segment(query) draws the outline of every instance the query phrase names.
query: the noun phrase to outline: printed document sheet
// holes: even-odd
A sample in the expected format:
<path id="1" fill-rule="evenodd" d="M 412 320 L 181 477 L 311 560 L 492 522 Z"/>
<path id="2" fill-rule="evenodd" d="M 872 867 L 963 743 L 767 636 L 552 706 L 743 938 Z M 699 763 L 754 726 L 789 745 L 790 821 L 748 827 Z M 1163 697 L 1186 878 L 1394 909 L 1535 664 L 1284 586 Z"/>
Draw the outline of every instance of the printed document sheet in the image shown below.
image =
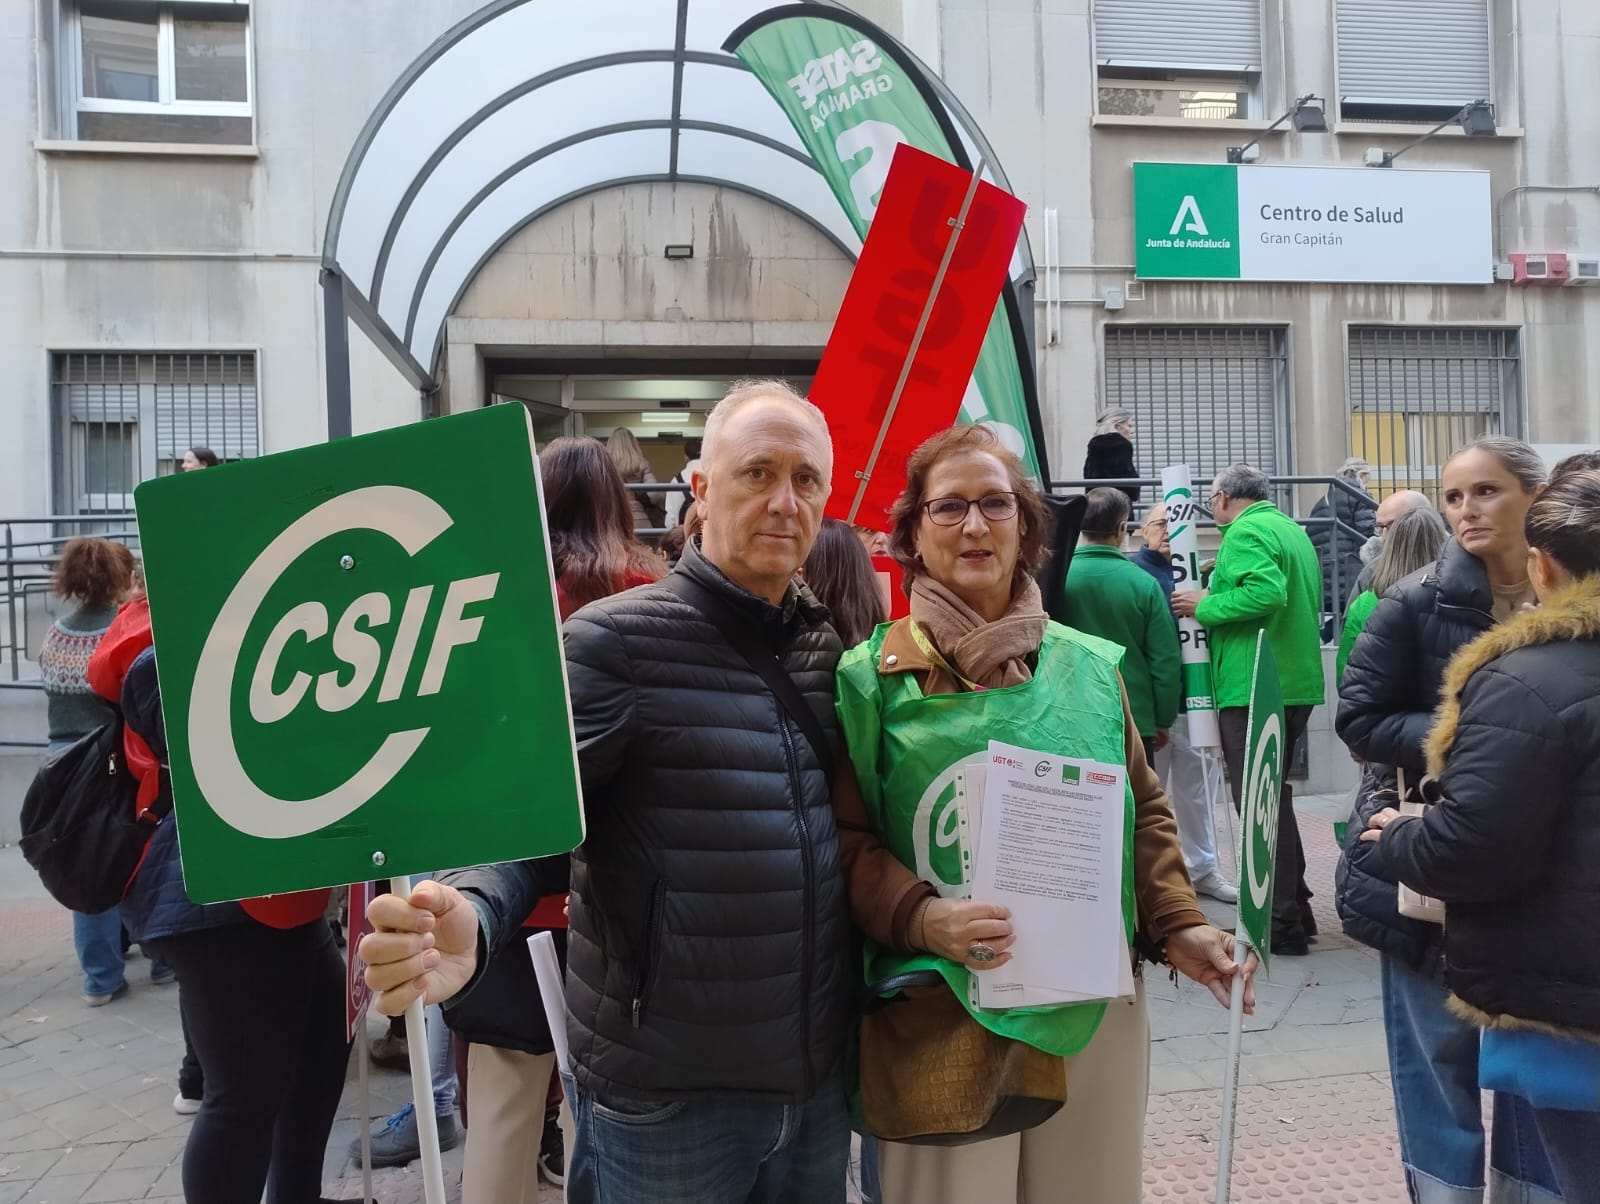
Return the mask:
<path id="1" fill-rule="evenodd" d="M 1011 961 L 996 970 L 972 973 L 978 1006 L 990 1009 L 1133 996 L 1132 969 L 1121 911 L 1126 769 L 1121 765 L 1074 759 L 991 741 L 978 792 L 969 774 L 969 798 L 982 797 L 972 821 L 977 844 L 969 897 L 1009 907 L 1016 935 Z"/>

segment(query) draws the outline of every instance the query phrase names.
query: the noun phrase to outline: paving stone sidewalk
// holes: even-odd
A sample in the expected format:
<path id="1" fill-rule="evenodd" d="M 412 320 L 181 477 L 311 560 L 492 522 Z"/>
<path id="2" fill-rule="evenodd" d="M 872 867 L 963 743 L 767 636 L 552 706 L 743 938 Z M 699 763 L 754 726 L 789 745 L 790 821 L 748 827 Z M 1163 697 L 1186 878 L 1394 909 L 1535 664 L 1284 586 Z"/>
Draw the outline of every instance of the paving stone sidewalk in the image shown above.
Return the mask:
<path id="1" fill-rule="evenodd" d="M 67 914 L 47 898 L 15 849 L 0 849 L 0 1204 L 123 1204 L 134 1201 L 181 1202 L 180 1159 L 190 1121 L 171 1110 L 181 1046 L 174 988 L 150 985 L 147 961 L 129 960 L 130 993 L 103 1009 L 82 1004 Z M 1376 958 L 1342 937 L 1332 913 L 1333 826 L 1345 800 L 1312 796 L 1300 802 L 1300 820 L 1322 936 L 1310 957 L 1278 960 L 1271 981 L 1260 984 L 1257 1014 L 1247 1023 L 1233 1197 L 1237 1201 L 1291 1199 L 1307 1204 L 1377 1201 L 1403 1204 L 1380 1010 Z M 1152 976 L 1149 985 L 1153 1046 L 1144 1198 L 1161 1204 L 1211 1200 L 1228 1016 L 1205 991 Z M 345 1152 L 358 1127 L 354 1063 L 329 1146 L 325 1172 L 328 1196 L 357 1199 L 361 1176 Z M 375 1193 L 381 1204 L 422 1204 L 422 1185 L 414 1167 L 375 1172 Z M 409 1097 L 405 1074 L 373 1068 L 371 1113 L 377 1122 Z M 445 1155 L 449 1200 L 459 1201 L 460 1148 Z M 1231 923 L 1230 909 L 1207 903 L 1215 921 Z M 541 1202 L 560 1200 L 548 1189 Z"/>

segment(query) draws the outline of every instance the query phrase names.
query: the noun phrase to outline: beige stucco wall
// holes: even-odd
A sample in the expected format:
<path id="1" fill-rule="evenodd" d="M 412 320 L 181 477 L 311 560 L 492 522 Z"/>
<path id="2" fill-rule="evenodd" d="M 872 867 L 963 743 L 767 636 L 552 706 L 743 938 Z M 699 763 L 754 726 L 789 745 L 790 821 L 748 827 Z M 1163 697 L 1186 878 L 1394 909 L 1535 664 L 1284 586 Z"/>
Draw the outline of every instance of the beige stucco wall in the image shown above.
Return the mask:
<path id="1" fill-rule="evenodd" d="M 0 3 L 0 404 L 13 437 L 0 443 L 0 509 L 38 513 L 49 505 L 48 352 L 52 350 L 259 348 L 264 447 L 275 450 L 322 438 L 324 413 L 318 255 L 333 190 L 357 131 L 392 81 L 445 28 L 478 6 L 475 0 L 397 6 L 387 0 L 279 0 L 254 6 L 259 157 L 224 159 L 66 154 L 36 149 L 51 134 L 49 16 L 57 0 Z M 985 129 L 1028 212 L 1034 257 L 1042 259 L 1044 210 L 1059 213 L 1061 326 L 1053 344 L 1040 333 L 1039 366 L 1049 453 L 1059 476 L 1075 470 L 1099 395 L 1104 322 L 1275 322 L 1291 327 L 1296 467 L 1315 472 L 1344 457 L 1344 341 L 1347 322 L 1505 323 L 1521 328 L 1529 435 L 1544 442 L 1600 441 L 1600 409 L 1585 354 L 1600 334 L 1600 291 L 1148 283 L 1144 299 L 1108 314 L 1099 298 L 1130 278 L 1130 162 L 1142 158 L 1215 162 L 1259 128 L 1127 126 L 1094 119 L 1089 0 L 871 0 L 857 5 L 936 67 Z M 618 189 L 574 202 L 514 235 L 463 299 L 449 337 L 450 391 L 481 395 L 474 329 L 514 338 L 517 321 L 603 319 L 651 322 L 642 338 L 817 347 L 847 277 L 843 257 L 801 220 L 748 197 L 695 185 Z M 1600 6 L 1589 0 L 1497 0 L 1496 97 L 1508 136 L 1489 142 L 1444 134 L 1409 154 L 1408 167 L 1487 167 L 1497 200 L 1519 185 L 1600 184 L 1600 116 L 1591 99 L 1600 60 Z M 1275 116 L 1299 93 L 1336 94 L 1330 0 L 1268 0 L 1264 113 Z M 1600 253 L 1600 194 L 1577 192 L 1506 200 L 1506 248 Z M 412 419 L 420 403 L 392 366 L 353 332 L 354 413 L 360 430 Z M 1356 164 L 1366 146 L 1401 143 L 1399 131 L 1344 126 L 1327 135 L 1271 134 L 1262 161 Z M 659 253 L 666 241 L 694 240 L 696 259 L 670 264 Z"/>

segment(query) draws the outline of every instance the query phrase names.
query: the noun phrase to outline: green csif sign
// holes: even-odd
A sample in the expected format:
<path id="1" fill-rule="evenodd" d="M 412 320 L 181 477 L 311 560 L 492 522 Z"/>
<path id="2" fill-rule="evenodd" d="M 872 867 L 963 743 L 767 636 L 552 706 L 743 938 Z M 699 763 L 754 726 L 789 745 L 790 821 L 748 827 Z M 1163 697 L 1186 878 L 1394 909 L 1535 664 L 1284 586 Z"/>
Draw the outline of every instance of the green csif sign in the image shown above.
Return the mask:
<path id="1" fill-rule="evenodd" d="M 523 407 L 507 405 L 147 483 L 136 490 L 186 890 L 199 903 L 569 851 L 583 838 L 582 814 L 553 583 L 530 426 Z"/>
<path id="2" fill-rule="evenodd" d="M 1241 878 L 1238 902 L 1240 925 L 1265 967 L 1269 961 L 1275 857 L 1280 813 L 1280 794 L 1285 768 L 1285 719 L 1279 676 L 1264 631 L 1259 634 L 1249 710 L 1243 795 L 1241 802 Z"/>

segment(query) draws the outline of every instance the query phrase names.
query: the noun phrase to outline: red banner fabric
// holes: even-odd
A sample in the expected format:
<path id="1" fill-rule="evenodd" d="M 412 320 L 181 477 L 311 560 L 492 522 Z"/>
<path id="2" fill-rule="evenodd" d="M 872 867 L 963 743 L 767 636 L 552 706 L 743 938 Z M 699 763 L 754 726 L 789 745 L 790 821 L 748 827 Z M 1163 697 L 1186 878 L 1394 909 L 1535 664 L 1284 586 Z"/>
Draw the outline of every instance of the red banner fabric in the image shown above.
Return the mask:
<path id="1" fill-rule="evenodd" d="M 827 514 L 847 520 L 939 268 L 973 175 L 956 165 L 903 143 L 897 147 L 880 201 L 809 395 L 828 417 L 834 443 L 835 467 Z M 1022 224 L 1025 204 L 1006 192 L 984 182 L 973 199 L 855 521 L 876 529 L 888 529 L 888 509 L 903 488 L 909 453 L 930 436 L 954 423 L 1005 280 Z"/>

